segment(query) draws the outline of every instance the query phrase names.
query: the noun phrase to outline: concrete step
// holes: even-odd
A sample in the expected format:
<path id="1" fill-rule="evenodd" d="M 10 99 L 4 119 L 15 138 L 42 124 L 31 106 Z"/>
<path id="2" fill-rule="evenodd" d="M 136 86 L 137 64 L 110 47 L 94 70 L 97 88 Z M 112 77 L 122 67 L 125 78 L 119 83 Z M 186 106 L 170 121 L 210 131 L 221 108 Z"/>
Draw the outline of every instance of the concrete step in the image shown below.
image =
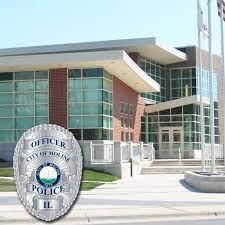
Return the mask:
<path id="1" fill-rule="evenodd" d="M 162 166 L 150 166 L 150 167 L 142 169 L 141 174 L 170 174 L 174 173 L 181 174 L 185 172 L 183 171 L 200 171 L 202 170 L 201 166 L 184 166 L 178 167 L 180 166 L 172 166 L 168 167 Z M 216 170 L 219 171 L 221 171 L 225 168 L 222 166 L 216 166 Z M 206 171 L 210 171 L 210 167 L 207 166 L 206 169 Z"/>
<path id="2" fill-rule="evenodd" d="M 152 164 L 152 166 L 168 166 L 166 167 L 175 166 L 179 166 L 179 160 L 155 160 Z M 201 160 L 184 159 L 182 159 L 181 164 L 183 166 L 201 166 Z M 223 166 L 224 163 L 223 160 L 216 160 L 216 165 L 219 166 Z"/>

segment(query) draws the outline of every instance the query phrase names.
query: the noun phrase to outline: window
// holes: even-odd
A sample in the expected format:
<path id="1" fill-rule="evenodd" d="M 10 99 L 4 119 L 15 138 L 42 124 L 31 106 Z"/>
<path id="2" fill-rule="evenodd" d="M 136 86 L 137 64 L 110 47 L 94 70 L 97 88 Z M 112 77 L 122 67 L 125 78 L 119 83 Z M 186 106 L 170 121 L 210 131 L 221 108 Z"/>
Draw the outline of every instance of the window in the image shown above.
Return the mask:
<path id="1" fill-rule="evenodd" d="M 8 81 L 13 80 L 13 73 L 9 72 L 4 72 L 6 73 L 0 73 L 0 81 L 6 81 L 4 80 Z"/>
<path id="2" fill-rule="evenodd" d="M 128 114 L 129 112 L 129 105 L 126 103 L 124 104 L 125 108 L 125 114 Z"/>
<path id="3" fill-rule="evenodd" d="M 101 68 L 94 68 L 92 69 L 83 69 L 83 77 L 102 77 L 103 75 L 103 69 Z"/>
<path id="4" fill-rule="evenodd" d="M 72 130 L 75 136 L 77 135 L 81 140 L 112 140 L 113 133 L 112 128 L 113 124 L 112 119 L 112 76 L 106 71 L 101 68 L 87 68 L 83 69 L 76 69 L 68 70 L 68 128 Z"/>
<path id="5" fill-rule="evenodd" d="M 133 130 L 134 126 L 134 122 L 133 118 L 130 118 L 130 128 L 132 128 Z"/>
<path id="6" fill-rule="evenodd" d="M 126 117 L 125 120 L 125 127 L 128 128 L 129 128 L 129 118 Z"/>
<path id="7" fill-rule="evenodd" d="M 125 112 L 124 107 L 124 103 L 122 101 L 120 104 L 120 112 L 123 113 Z"/>
<path id="8" fill-rule="evenodd" d="M 134 108 L 133 104 L 130 104 L 130 105 L 129 109 L 130 107 L 129 114 L 132 115 L 134 114 Z"/>
<path id="9" fill-rule="evenodd" d="M 121 124 L 121 128 L 125 127 L 124 126 L 124 117 L 122 115 L 120 118 Z"/>
<path id="10" fill-rule="evenodd" d="M 71 69 L 73 70 L 68 70 L 68 78 L 80 78 L 81 76 L 81 70 L 79 69 Z"/>
<path id="11" fill-rule="evenodd" d="M 126 132 L 126 141 L 129 141 L 129 132 Z"/>
<path id="12" fill-rule="evenodd" d="M 130 141 L 134 141 L 134 133 L 132 131 L 130 134 Z"/>
<path id="13" fill-rule="evenodd" d="M 124 132 L 121 132 L 121 141 L 124 141 Z"/>
<path id="14" fill-rule="evenodd" d="M 0 76 L 0 129 L 0 142 L 13 142 L 18 141 L 22 134 L 24 132 L 35 125 L 46 123 L 48 123 L 48 71 L 21 71 L 23 72 L 7 73 L 1 73 Z M 7 138 L 3 135 L 9 135 L 9 138 Z"/>

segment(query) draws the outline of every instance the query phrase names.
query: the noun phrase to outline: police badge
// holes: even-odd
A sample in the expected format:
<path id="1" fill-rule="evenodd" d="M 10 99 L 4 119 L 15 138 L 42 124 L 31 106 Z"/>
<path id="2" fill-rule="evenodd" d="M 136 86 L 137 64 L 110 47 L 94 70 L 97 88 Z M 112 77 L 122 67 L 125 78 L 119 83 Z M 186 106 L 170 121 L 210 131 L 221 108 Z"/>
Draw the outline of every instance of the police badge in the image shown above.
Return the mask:
<path id="1" fill-rule="evenodd" d="M 46 221 L 51 221 L 65 214 L 70 208 L 77 196 L 79 190 L 82 172 L 82 156 L 80 147 L 78 143 L 71 132 L 57 125 L 45 125 L 47 124 L 33 127 L 24 133 L 18 142 L 16 146 L 13 159 L 15 182 L 18 195 L 22 203 L 31 214 L 40 219 Z"/>

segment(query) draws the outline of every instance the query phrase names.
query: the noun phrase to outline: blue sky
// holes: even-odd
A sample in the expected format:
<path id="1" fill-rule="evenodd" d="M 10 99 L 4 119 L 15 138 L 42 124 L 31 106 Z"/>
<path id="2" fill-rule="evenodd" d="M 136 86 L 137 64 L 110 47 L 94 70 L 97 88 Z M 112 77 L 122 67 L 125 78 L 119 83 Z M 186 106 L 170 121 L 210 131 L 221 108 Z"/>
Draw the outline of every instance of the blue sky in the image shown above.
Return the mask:
<path id="1" fill-rule="evenodd" d="M 1 23 L 0 42 L 0 48 L 16 47 L 23 46 L 51 44 L 105 40 L 125 38 L 146 37 L 156 36 L 162 41 L 173 46 L 195 45 L 197 43 L 196 0 L 99 0 L 5 0 L 0 0 L 0 19 Z M 220 54 L 220 33 L 219 18 L 217 15 L 216 0 L 212 0 L 212 15 L 213 47 L 214 53 Z M 202 7 L 205 13 L 205 18 L 207 21 L 207 0 L 201 0 Z M 206 39 L 203 43 L 203 47 L 207 48 Z"/>

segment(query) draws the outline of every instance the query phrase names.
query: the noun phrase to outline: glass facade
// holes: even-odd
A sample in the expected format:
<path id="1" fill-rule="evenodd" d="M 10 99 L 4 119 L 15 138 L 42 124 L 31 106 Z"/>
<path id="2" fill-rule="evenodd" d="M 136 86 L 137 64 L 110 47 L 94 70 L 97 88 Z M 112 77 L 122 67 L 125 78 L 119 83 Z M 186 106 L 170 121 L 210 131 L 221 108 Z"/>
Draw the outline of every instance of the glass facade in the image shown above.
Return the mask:
<path id="1" fill-rule="evenodd" d="M 197 91 L 195 90 L 197 89 L 196 68 L 177 68 L 175 69 L 171 69 L 170 72 L 170 96 L 171 96 L 170 100 L 176 99 L 189 96 L 196 95 Z"/>
<path id="2" fill-rule="evenodd" d="M 201 146 L 200 116 L 200 109 L 199 105 L 195 105 L 191 104 L 192 105 L 186 105 L 179 107 L 153 113 L 149 114 L 145 117 L 142 118 L 142 140 L 145 140 L 145 142 L 153 142 L 156 150 L 159 150 L 159 141 L 160 143 L 159 137 L 160 129 L 164 127 L 182 127 L 183 133 L 184 150 L 199 150 Z M 204 107 L 205 131 L 205 142 L 210 144 L 210 111 L 209 107 Z M 215 105 L 215 143 L 219 145 L 219 137 L 218 116 L 218 112 L 217 105 Z"/>
<path id="3" fill-rule="evenodd" d="M 199 103 L 187 105 L 186 106 L 184 101 L 182 106 L 174 108 L 169 108 L 166 110 L 159 111 L 149 114 L 142 118 L 142 139 L 146 142 L 153 142 L 156 150 L 161 150 L 163 154 L 160 156 L 165 158 L 169 157 L 169 150 L 164 147 L 164 142 L 167 143 L 165 138 L 169 139 L 168 142 L 174 142 L 173 137 L 170 137 L 171 129 L 181 129 L 180 133 L 174 135 L 182 135 L 182 143 L 184 151 L 195 150 L 200 150 L 201 148 L 200 112 L 200 107 Z M 172 68 L 170 71 L 170 83 L 169 87 L 170 92 L 170 96 L 169 100 L 173 100 L 181 98 L 200 94 L 199 83 L 199 68 Z M 215 123 L 215 143 L 219 145 L 219 132 L 218 109 L 218 96 L 217 75 L 213 74 L 214 105 Z M 210 143 L 210 106 L 205 105 L 204 108 L 205 143 Z M 202 70 L 203 78 L 203 96 L 209 99 L 210 95 L 209 90 L 209 74 L 207 70 Z M 168 136 L 164 131 L 168 130 Z"/>
<path id="4" fill-rule="evenodd" d="M 48 71 L 27 71 L 23 72 L 14 72 L 0 73 L 0 143 L 7 143 L 16 142 L 21 136 L 23 132 L 32 127 L 39 124 L 48 123 Z"/>
<path id="5" fill-rule="evenodd" d="M 171 69 L 170 72 L 170 100 L 178 99 L 179 98 L 186 97 L 194 95 L 199 95 L 200 93 L 200 80 L 199 69 L 197 68 L 192 67 L 190 68 L 179 68 Z M 208 98 L 210 97 L 209 88 L 209 72 L 206 70 L 202 69 L 202 73 L 203 87 L 202 89 L 204 97 Z M 213 80 L 214 100 L 218 102 L 218 95 L 217 78 L 217 74 L 213 74 Z"/>
<path id="6" fill-rule="evenodd" d="M 112 100 L 112 75 L 108 73 L 108 72 L 101 68 L 90 68 L 86 69 L 72 69 L 68 70 L 68 127 L 73 133 L 78 140 L 113 140 L 113 133 Z"/>
<path id="7" fill-rule="evenodd" d="M 142 70 L 146 72 L 146 74 L 147 74 L 158 83 L 160 84 L 160 92 L 146 93 L 141 93 L 141 96 L 147 99 L 149 99 L 155 101 L 156 103 L 159 102 L 164 102 L 166 99 L 166 85 L 165 70 L 165 66 L 161 65 L 156 62 L 145 57 L 142 57 L 140 60 L 140 65 L 139 65 Z"/>

